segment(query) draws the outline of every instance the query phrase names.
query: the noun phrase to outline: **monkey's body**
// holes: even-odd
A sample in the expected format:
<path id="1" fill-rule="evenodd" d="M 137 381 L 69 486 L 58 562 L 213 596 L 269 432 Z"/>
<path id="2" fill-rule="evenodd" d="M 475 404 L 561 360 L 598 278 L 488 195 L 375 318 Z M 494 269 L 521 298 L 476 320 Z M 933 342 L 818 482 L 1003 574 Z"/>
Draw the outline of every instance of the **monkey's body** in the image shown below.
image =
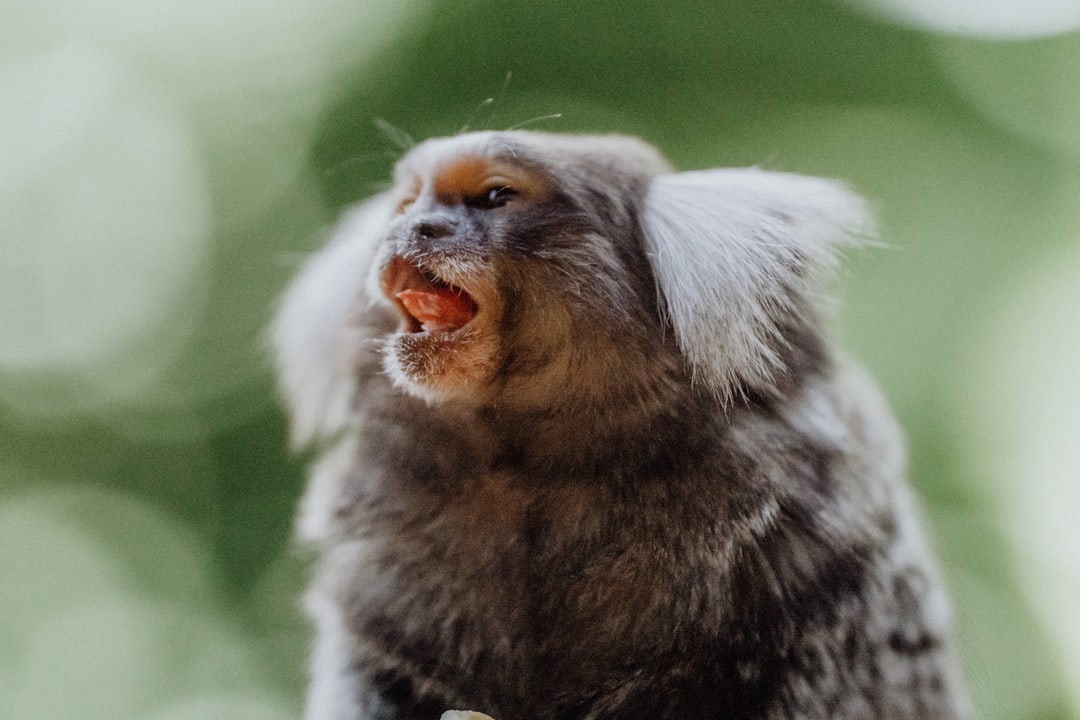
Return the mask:
<path id="1" fill-rule="evenodd" d="M 500 720 L 640 720 L 858 718 L 941 720 L 964 717 L 966 707 L 952 652 L 947 605 L 903 482 L 902 444 L 888 413 L 868 380 L 830 357 L 817 326 L 809 265 L 795 276 L 792 257 L 808 263 L 806 248 L 776 261 L 776 297 L 753 297 L 759 308 L 734 307 L 739 298 L 719 297 L 726 320 L 745 327 L 716 329 L 731 352 L 713 357 L 668 275 L 700 284 L 685 268 L 659 267 L 666 224 L 654 178 L 667 170 L 651 150 L 627 140 L 577 140 L 514 132 L 435 141 L 417 148 L 403 164 L 408 199 L 394 216 L 369 204 L 305 272 L 288 297 L 277 325 L 283 372 L 300 440 L 336 436 L 313 473 L 301 520 L 302 534 L 322 548 L 323 559 L 307 601 L 318 630 L 307 720 L 432 720 L 449 707 L 480 710 Z M 435 297 L 451 286 L 477 302 L 477 316 L 462 328 L 421 329 L 399 289 Z M 516 208 L 470 201 L 507 156 L 529 171 L 514 180 Z M 821 235 L 782 192 L 772 220 Z M 462 179 L 461 158 L 482 160 L 478 180 Z M 767 222 L 767 247 L 786 237 Z M 365 291 L 353 272 L 375 272 Z M 376 228 L 377 241 L 361 241 L 363 227 Z"/>

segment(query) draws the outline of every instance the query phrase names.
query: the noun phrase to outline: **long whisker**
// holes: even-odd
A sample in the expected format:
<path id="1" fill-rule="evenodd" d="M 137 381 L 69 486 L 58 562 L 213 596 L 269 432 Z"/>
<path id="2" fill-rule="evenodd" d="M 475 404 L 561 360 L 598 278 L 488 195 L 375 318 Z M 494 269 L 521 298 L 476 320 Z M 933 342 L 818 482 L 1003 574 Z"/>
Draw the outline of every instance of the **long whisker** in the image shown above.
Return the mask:
<path id="1" fill-rule="evenodd" d="M 529 119 L 510 127 L 506 130 L 515 130 L 539 122 L 552 119 L 559 119 L 562 117 L 562 113 L 552 113 L 554 114 L 543 115 Z"/>
<path id="2" fill-rule="evenodd" d="M 377 129 L 381 131 L 388 140 L 403 153 L 413 148 L 416 144 L 415 140 L 404 130 L 381 117 L 377 117 L 373 119 L 373 123 Z"/>
<path id="3" fill-rule="evenodd" d="M 512 71 L 507 70 L 502 86 L 496 96 L 496 100 L 492 105 L 490 114 L 484 129 L 489 129 L 493 126 L 498 108 L 502 103 L 513 75 Z"/>
<path id="4" fill-rule="evenodd" d="M 469 117 L 467 121 L 458 132 L 459 135 L 467 132 L 470 130 L 470 126 L 473 120 L 485 106 L 492 105 L 496 102 L 493 97 L 488 97 L 479 103 L 477 107 Z"/>

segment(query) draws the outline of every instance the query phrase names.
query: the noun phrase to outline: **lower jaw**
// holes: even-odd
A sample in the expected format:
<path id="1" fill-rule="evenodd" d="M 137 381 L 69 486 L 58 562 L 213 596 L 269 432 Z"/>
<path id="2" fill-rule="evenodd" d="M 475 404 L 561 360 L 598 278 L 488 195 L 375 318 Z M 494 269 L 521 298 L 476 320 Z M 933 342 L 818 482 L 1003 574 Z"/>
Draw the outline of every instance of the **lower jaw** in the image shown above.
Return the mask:
<path id="1" fill-rule="evenodd" d="M 384 368 L 396 385 L 412 394 L 429 400 L 470 394 L 480 397 L 483 389 L 494 376 L 497 365 L 497 350 L 495 342 L 468 328 L 451 332 L 400 333 L 390 337 L 385 350 Z"/>

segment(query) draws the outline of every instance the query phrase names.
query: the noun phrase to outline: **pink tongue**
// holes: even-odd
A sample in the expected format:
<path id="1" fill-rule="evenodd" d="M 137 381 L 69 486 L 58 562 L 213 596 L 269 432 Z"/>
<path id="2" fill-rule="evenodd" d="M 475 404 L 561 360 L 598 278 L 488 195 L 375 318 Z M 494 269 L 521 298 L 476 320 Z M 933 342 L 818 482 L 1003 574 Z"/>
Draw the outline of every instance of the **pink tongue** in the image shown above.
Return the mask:
<path id="1" fill-rule="evenodd" d="M 432 288 L 421 289 L 408 289 L 400 291 L 395 294 L 409 314 L 419 322 L 425 331 L 452 331 L 461 328 L 475 316 L 477 309 L 476 304 L 468 294 L 452 288 Z"/>

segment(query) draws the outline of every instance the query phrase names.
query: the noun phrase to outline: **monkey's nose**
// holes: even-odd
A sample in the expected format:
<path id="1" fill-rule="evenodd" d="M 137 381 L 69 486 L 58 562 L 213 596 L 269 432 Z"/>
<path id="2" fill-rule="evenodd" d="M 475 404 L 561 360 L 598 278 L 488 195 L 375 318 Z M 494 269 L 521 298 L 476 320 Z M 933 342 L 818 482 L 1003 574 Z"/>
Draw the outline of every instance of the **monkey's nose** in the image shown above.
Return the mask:
<path id="1" fill-rule="evenodd" d="M 454 234 L 454 228 L 446 223 L 434 221 L 425 221 L 417 224 L 414 231 L 417 238 L 425 240 L 437 240 Z"/>

